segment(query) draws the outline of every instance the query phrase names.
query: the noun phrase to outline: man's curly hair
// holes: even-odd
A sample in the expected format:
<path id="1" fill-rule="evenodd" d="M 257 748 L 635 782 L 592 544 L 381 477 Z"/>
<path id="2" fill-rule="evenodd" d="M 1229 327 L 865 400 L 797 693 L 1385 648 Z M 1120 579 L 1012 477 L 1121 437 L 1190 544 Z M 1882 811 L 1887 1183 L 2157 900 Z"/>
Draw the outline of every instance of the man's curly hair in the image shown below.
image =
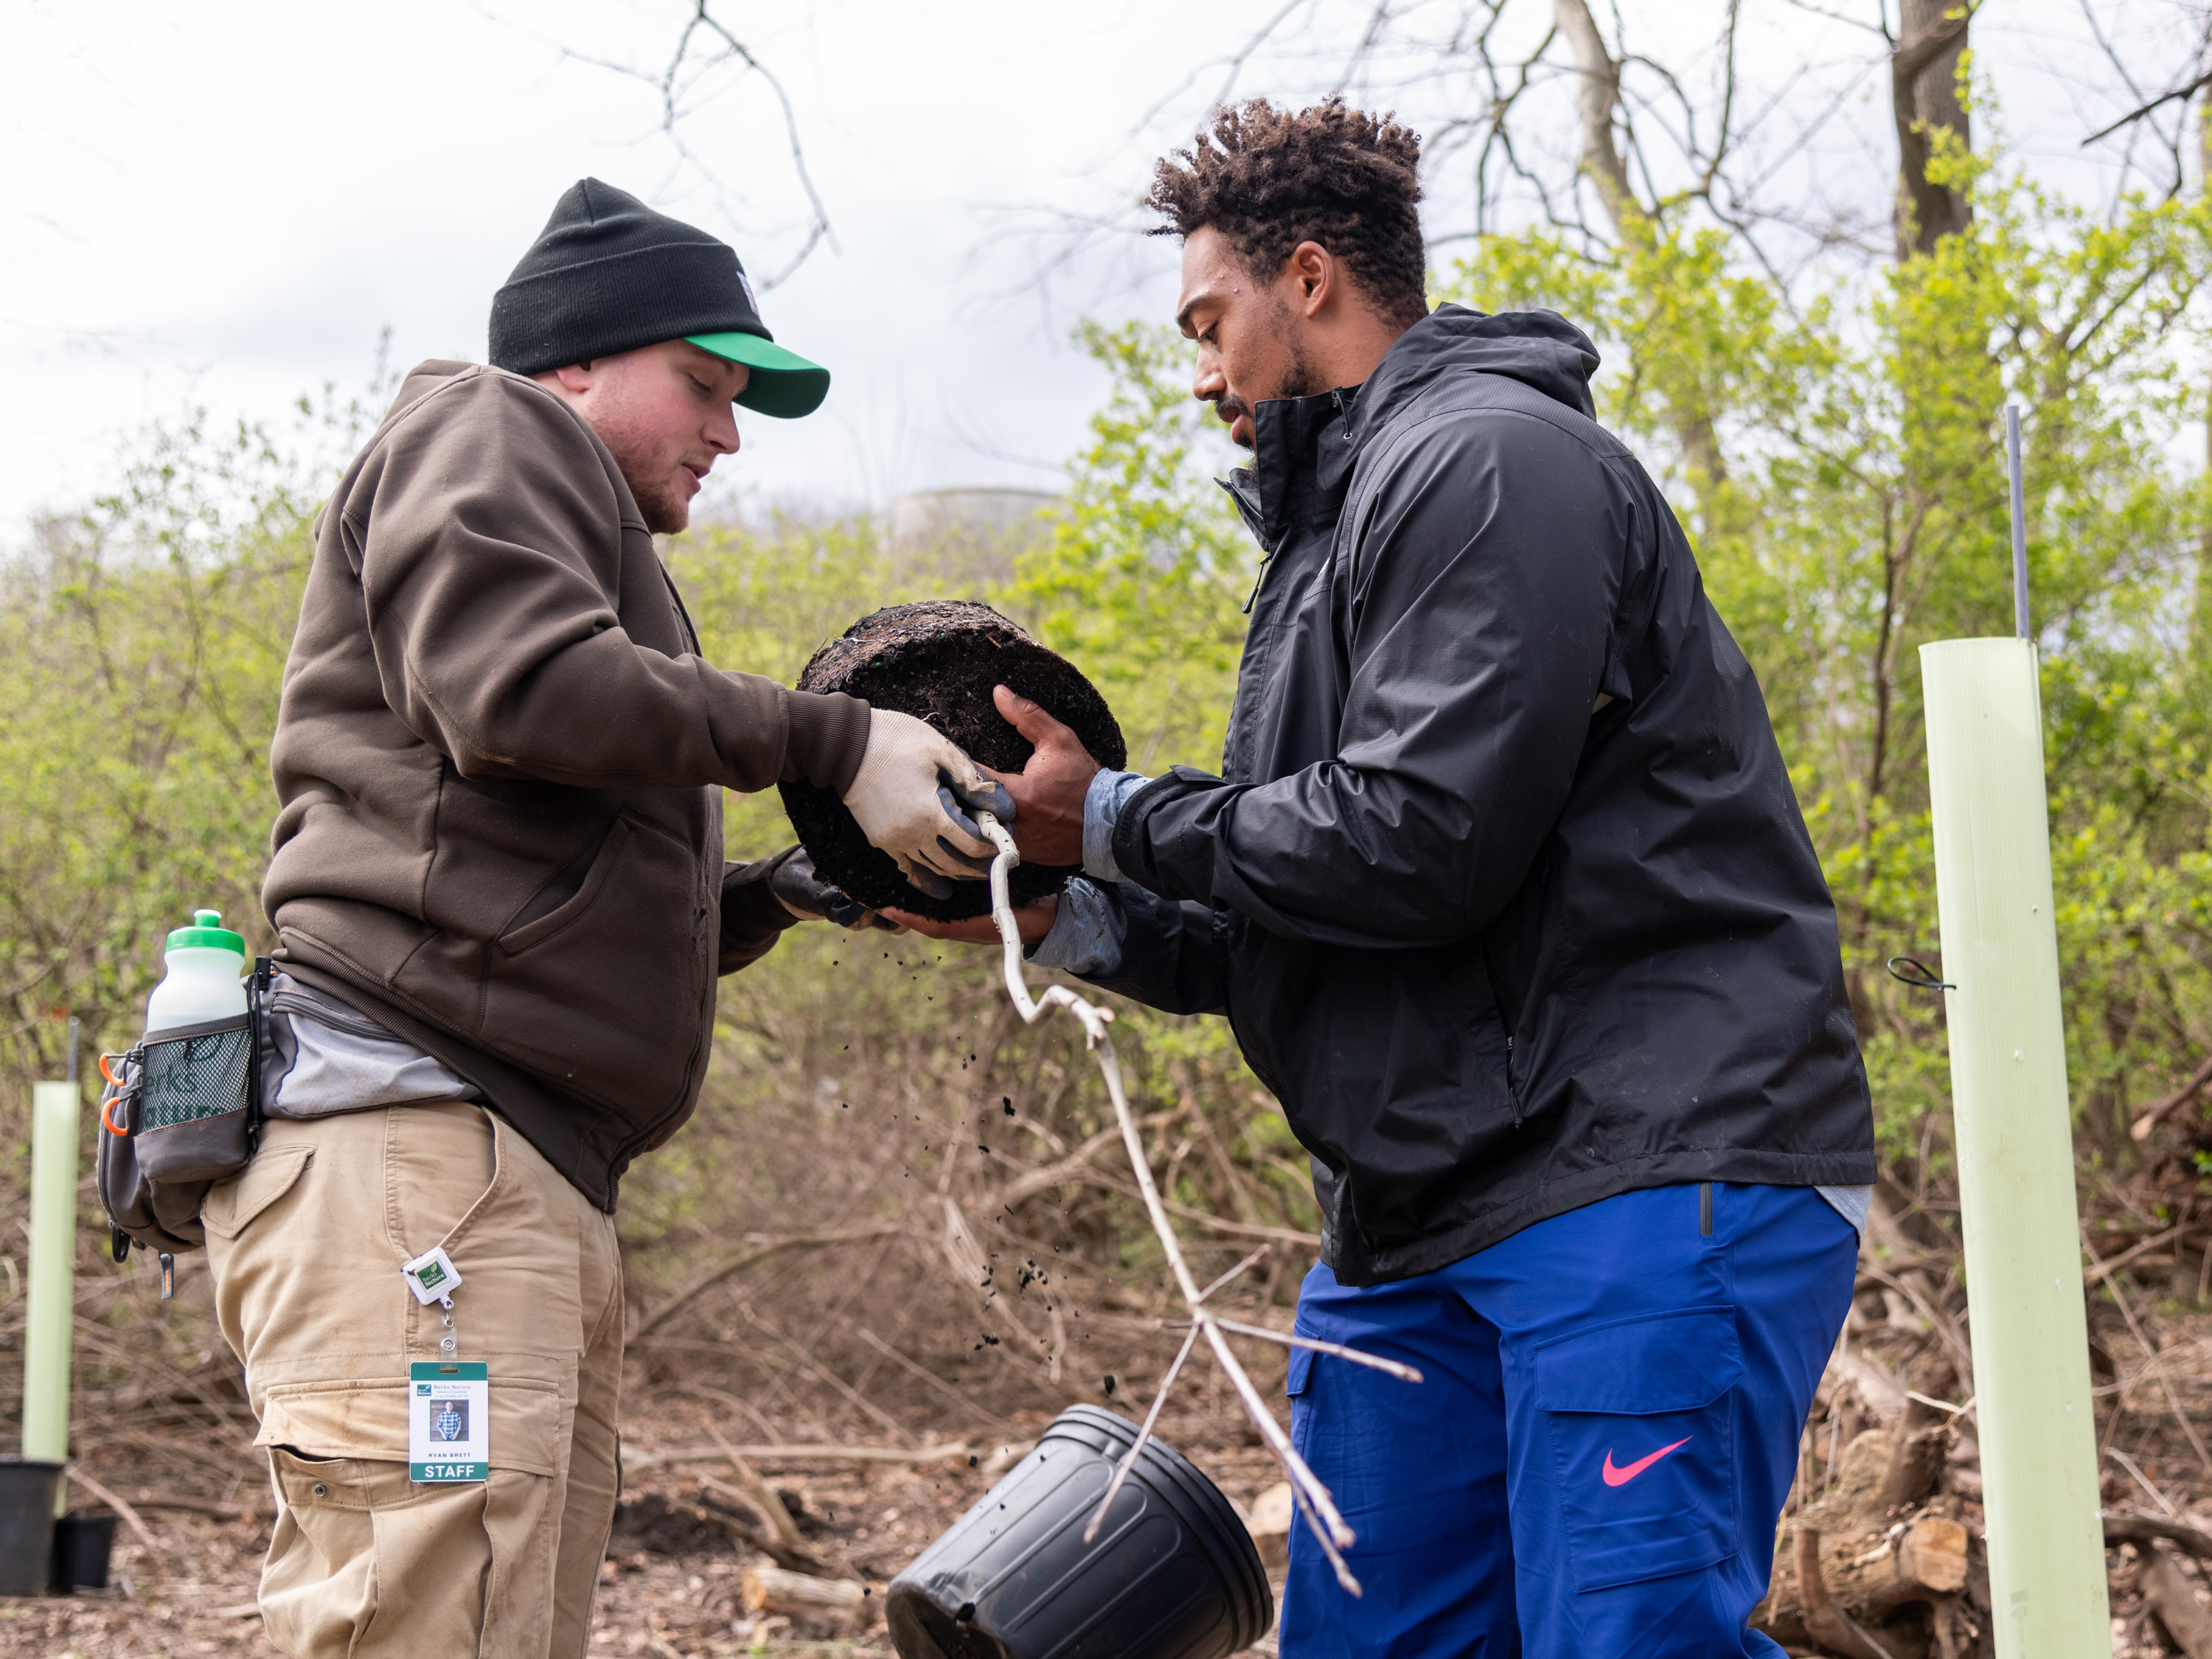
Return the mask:
<path id="1" fill-rule="evenodd" d="M 1425 248 L 1417 210 L 1422 193 L 1418 173 L 1419 137 L 1391 118 L 1352 109 L 1334 96 L 1294 114 L 1259 97 L 1219 111 L 1191 146 L 1159 161 L 1146 204 L 1166 219 L 1152 234 L 1183 236 L 1210 226 L 1224 237 L 1256 277 L 1271 281 L 1300 241 L 1313 240 L 1342 262 L 1376 311 L 1407 326 L 1426 314 Z"/>

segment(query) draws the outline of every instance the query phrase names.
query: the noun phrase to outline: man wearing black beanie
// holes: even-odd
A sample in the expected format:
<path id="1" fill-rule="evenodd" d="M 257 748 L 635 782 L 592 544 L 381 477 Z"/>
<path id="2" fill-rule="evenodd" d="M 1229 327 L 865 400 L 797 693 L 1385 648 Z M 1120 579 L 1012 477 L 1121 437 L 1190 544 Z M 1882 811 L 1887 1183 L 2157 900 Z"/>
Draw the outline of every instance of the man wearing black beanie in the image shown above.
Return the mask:
<path id="1" fill-rule="evenodd" d="M 872 839 L 925 884 L 977 875 L 990 854 L 968 811 L 1012 805 L 965 755 L 917 719 L 710 665 L 652 538 L 682 528 L 708 469 L 739 447 L 732 403 L 776 417 L 806 415 L 826 396 L 829 374 L 773 342 L 732 250 L 596 179 L 574 185 L 493 302 L 489 367 L 435 360 L 418 366 L 322 512 L 270 757 L 281 805 L 263 901 L 277 934 L 276 996 L 262 1049 L 263 1138 L 245 1173 L 211 1189 L 202 1209 L 219 1321 L 243 1364 L 278 1503 L 260 1603 L 277 1648 L 309 1656 L 581 1656 L 616 1495 L 623 1308 L 613 1215 L 621 1172 L 689 1117 L 711 1051 L 717 977 L 753 962 L 801 916 L 865 926 L 874 919 L 817 879 L 799 848 L 744 866 L 723 861 L 720 793 L 801 777 L 838 792 Z"/>

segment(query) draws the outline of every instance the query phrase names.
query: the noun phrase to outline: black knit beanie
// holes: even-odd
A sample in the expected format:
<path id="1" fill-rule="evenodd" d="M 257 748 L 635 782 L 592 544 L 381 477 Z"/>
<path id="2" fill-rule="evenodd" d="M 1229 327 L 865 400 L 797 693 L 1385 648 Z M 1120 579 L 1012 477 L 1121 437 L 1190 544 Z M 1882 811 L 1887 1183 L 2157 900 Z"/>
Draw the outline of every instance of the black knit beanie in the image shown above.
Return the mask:
<path id="1" fill-rule="evenodd" d="M 489 358 L 494 366 L 526 376 L 682 337 L 752 370 L 738 404 L 785 417 L 811 412 L 827 392 L 829 373 L 773 343 L 734 250 L 706 233 L 651 210 L 635 197 L 587 177 L 563 193 L 543 231 L 494 298 L 489 321 Z"/>

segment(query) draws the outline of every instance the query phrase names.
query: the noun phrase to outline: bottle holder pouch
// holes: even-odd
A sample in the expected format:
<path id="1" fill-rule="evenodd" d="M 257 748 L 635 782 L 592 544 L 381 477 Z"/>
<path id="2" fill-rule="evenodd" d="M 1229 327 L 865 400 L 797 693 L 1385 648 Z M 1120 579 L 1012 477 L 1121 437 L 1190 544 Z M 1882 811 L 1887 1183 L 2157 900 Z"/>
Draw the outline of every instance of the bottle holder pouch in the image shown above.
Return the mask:
<path id="1" fill-rule="evenodd" d="M 122 1056 L 103 1056 L 100 1069 L 108 1081 L 101 1099 L 97 1174 L 101 1199 L 115 1231 L 146 1249 L 172 1254 L 198 1248 L 205 1242 L 198 1215 L 207 1188 L 242 1171 L 252 1156 L 259 1129 L 258 1047 L 267 997 L 265 962 L 248 982 L 248 1013 L 149 1034 L 138 1048 Z"/>
<path id="2" fill-rule="evenodd" d="M 149 1035 L 143 1046 L 143 1079 L 133 1139 L 135 1155 L 146 1178 L 156 1183 L 211 1182 L 242 1170 L 252 1152 L 247 1126 L 252 1036 L 250 1017 L 241 1016 Z"/>

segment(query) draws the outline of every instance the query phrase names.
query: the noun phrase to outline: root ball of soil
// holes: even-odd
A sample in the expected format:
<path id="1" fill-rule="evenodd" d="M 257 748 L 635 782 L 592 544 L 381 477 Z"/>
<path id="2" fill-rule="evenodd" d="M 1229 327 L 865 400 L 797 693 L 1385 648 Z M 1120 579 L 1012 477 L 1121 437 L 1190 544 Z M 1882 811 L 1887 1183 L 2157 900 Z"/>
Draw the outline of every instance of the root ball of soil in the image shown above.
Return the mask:
<path id="1" fill-rule="evenodd" d="M 1070 726 L 1099 764 L 1117 769 L 1126 765 L 1127 744 L 1103 698 L 1073 666 L 988 605 L 943 599 L 890 607 L 865 617 L 813 655 L 799 678 L 798 690 L 818 692 L 842 691 L 926 720 L 984 765 L 1006 773 L 1023 769 L 1033 746 L 997 713 L 992 693 L 1002 683 Z M 819 875 L 871 908 L 898 907 L 939 921 L 959 920 L 988 912 L 988 884 L 962 881 L 946 900 L 932 899 L 905 881 L 890 856 L 870 844 L 835 793 L 803 781 L 779 785 L 786 809 Z M 1059 890 L 1077 868 L 1024 864 L 1011 872 L 1010 894 L 1017 908 Z"/>

